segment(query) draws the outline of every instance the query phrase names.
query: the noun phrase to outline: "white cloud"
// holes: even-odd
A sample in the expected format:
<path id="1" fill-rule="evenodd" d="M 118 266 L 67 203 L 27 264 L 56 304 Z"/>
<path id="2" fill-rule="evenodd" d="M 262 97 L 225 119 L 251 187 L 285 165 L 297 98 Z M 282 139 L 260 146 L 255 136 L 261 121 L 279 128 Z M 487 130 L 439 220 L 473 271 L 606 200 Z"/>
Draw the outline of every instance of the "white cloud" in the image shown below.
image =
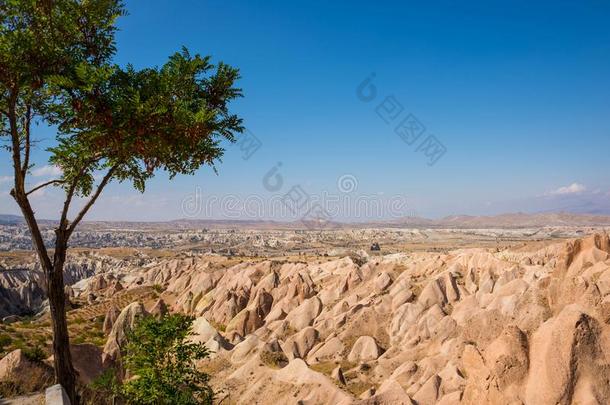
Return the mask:
<path id="1" fill-rule="evenodd" d="M 33 170 L 32 172 L 32 176 L 37 177 L 58 176 L 59 176 L 63 173 L 61 169 L 59 167 L 52 165 L 45 165 Z"/>
<path id="2" fill-rule="evenodd" d="M 571 184 L 557 189 L 548 193 L 550 195 L 562 195 L 579 194 L 583 192 L 587 189 L 583 184 L 577 183 L 573 183 Z"/>
<path id="3" fill-rule="evenodd" d="M 1 184 L 12 181 L 13 179 L 13 177 L 11 176 L 0 176 L 0 184 Z"/>

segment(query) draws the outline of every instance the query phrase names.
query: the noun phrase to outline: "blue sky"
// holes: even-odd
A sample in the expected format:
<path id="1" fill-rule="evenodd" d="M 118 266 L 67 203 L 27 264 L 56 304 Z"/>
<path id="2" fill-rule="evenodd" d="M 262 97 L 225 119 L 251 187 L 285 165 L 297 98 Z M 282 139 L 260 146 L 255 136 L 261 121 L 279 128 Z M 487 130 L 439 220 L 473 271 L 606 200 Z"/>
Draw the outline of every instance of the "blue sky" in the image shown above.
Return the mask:
<path id="1" fill-rule="evenodd" d="M 583 212 L 610 213 L 610 178 L 607 174 L 610 145 L 610 3 L 602 1 L 576 2 L 453 2 L 275 1 L 257 2 L 235 1 L 127 1 L 128 16 L 119 21 L 117 64 L 133 63 L 138 68 L 162 64 L 168 56 L 182 46 L 241 68 L 244 98 L 233 104 L 248 128 L 263 145 L 246 161 L 238 147 L 229 145 L 217 176 L 206 167 L 195 176 L 180 177 L 170 182 L 161 174 L 149 184 L 146 194 L 140 195 L 127 185 L 111 185 L 89 219 L 170 219 L 184 217 L 184 201 L 196 193 L 203 199 L 234 197 L 242 202 L 251 196 L 265 201 L 298 185 L 311 196 L 334 195 L 381 200 L 383 205 L 391 198 L 401 198 L 403 214 L 436 217 L 454 214 L 488 214 L 519 211 L 531 212 L 563 209 Z M 417 142 L 409 146 L 394 131 L 397 122 L 410 113 L 427 129 Z M 433 166 L 417 146 L 431 134 L 446 148 L 446 152 Z M 50 190 L 38 196 L 36 204 L 40 216 L 55 218 L 60 196 Z M 389 96 L 403 108 L 393 123 L 387 125 L 376 110 Z M 357 86 L 373 72 L 377 97 L 365 103 L 357 97 Z M 272 193 L 263 184 L 264 175 L 279 162 L 284 187 Z M 366 214 L 343 209 L 336 218 L 354 220 L 389 216 L 387 209 Z M 10 184 L 0 181 L 0 212 L 16 213 L 16 207 L 6 194 Z M 348 194 L 339 189 L 337 180 L 347 175 L 357 183 Z M 197 217 L 224 217 L 222 208 L 192 214 Z M 39 134 L 49 140 L 54 136 L 49 128 L 39 128 Z M 47 162 L 44 150 L 35 155 L 40 166 Z M 0 177 L 10 175 L 10 167 L 2 163 Z M 262 217 L 275 217 L 270 209 Z M 33 179 L 41 181 L 49 172 Z"/>

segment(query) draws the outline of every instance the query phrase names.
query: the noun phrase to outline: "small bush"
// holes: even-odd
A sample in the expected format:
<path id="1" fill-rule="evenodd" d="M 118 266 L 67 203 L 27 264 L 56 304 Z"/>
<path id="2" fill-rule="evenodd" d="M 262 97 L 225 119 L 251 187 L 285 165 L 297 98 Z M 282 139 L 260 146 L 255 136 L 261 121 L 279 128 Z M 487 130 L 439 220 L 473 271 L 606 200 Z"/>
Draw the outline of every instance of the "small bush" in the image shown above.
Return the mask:
<path id="1" fill-rule="evenodd" d="M 209 357 L 208 349 L 201 343 L 189 343 L 186 338 L 191 335 L 193 318 L 178 314 L 165 316 L 159 319 L 152 317 L 142 319 L 128 336 L 127 343 L 123 357 L 125 369 L 134 377 L 122 382 L 115 390 L 128 404 L 173 404 L 177 405 L 212 404 L 213 392 L 209 384 L 209 375 L 196 369 L 196 361 Z"/>
<path id="2" fill-rule="evenodd" d="M 211 321 L 208 321 L 212 327 L 213 327 L 218 331 L 225 332 L 226 330 L 226 325 L 221 323 L 219 323 L 213 320 L 209 320 Z"/>
<path id="3" fill-rule="evenodd" d="M 114 400 L 119 389 L 119 381 L 117 377 L 118 373 L 114 368 L 108 368 L 87 386 L 81 387 L 80 391 L 81 403 L 89 405 L 109 405 L 114 403 Z"/>
<path id="4" fill-rule="evenodd" d="M 82 344 L 86 342 L 86 340 L 84 336 L 83 335 L 79 335 L 72 338 L 71 339 L 71 343 L 74 344 Z"/>
<path id="5" fill-rule="evenodd" d="M 78 317 L 74 319 L 73 318 L 72 323 L 78 325 L 83 324 L 87 321 L 85 319 L 81 317 Z"/>
<path id="6" fill-rule="evenodd" d="M 1 334 L 0 337 L 0 351 L 4 350 L 4 348 L 8 346 L 12 343 L 13 339 L 8 335 L 4 334 Z"/>
<path id="7" fill-rule="evenodd" d="M 154 284 L 152 287 L 154 291 L 160 294 L 161 293 L 166 290 L 165 289 L 165 288 L 159 284 Z"/>
<path id="8" fill-rule="evenodd" d="M 36 346 L 29 348 L 27 348 L 23 349 L 23 353 L 26 358 L 31 361 L 37 363 L 42 363 L 45 358 L 47 357 L 45 352 L 44 351 L 41 346 L 37 345 Z"/>
<path id="9" fill-rule="evenodd" d="M 263 351 L 260 355 L 261 361 L 266 365 L 271 368 L 282 368 L 288 364 L 288 360 L 284 353 L 280 351 L 279 352 Z"/>

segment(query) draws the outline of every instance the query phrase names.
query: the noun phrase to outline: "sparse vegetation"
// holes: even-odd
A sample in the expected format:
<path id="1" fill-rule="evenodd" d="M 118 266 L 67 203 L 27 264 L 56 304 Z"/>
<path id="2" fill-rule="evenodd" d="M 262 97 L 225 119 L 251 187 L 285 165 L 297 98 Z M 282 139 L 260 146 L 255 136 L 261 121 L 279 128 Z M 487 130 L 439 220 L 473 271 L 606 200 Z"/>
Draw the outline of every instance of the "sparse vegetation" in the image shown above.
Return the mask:
<path id="1" fill-rule="evenodd" d="M 349 392 L 356 397 L 358 397 L 365 391 L 370 388 L 373 388 L 370 383 L 367 383 L 357 379 L 353 379 L 355 380 L 349 380 L 346 386 L 347 391 Z"/>
<path id="2" fill-rule="evenodd" d="M 358 334 L 347 336 L 343 339 L 343 343 L 344 347 L 342 355 L 343 357 L 347 357 L 347 356 L 352 349 L 355 343 L 362 335 Z"/>
<path id="3" fill-rule="evenodd" d="M 225 324 L 219 323 L 213 320 L 209 320 L 210 325 L 214 327 L 217 330 L 223 332 L 225 332 L 227 327 Z"/>
<path id="4" fill-rule="evenodd" d="M 231 363 L 228 359 L 223 356 L 215 356 L 217 357 L 205 359 L 200 365 L 199 363 L 200 370 L 212 376 L 217 374 L 231 367 Z"/>
<path id="5" fill-rule="evenodd" d="M 271 368 L 278 369 L 283 367 L 288 363 L 288 359 L 283 352 L 279 351 L 280 352 L 273 352 L 265 350 L 261 352 L 260 357 L 261 361 L 267 366 Z"/>
<path id="6" fill-rule="evenodd" d="M 326 376 L 330 376 L 332 372 L 339 364 L 338 362 L 330 361 L 326 361 L 328 362 L 323 362 L 317 363 L 310 365 L 310 368 L 315 371 L 319 372 L 326 375 Z"/>
<path id="7" fill-rule="evenodd" d="M 10 379 L 0 382 L 0 398 L 9 398 L 39 391 L 52 384 L 53 380 L 53 373 L 50 367 L 43 363 L 37 363 L 36 366 L 29 369 L 27 374 L 21 374 L 12 375 Z"/>
<path id="8" fill-rule="evenodd" d="M 38 345 L 32 346 L 34 347 L 24 349 L 23 352 L 24 356 L 29 360 L 36 363 L 42 363 L 42 362 L 47 356 L 45 352 L 42 348 L 42 347 Z"/>
<path id="9" fill-rule="evenodd" d="M 5 347 L 9 346 L 13 341 L 13 340 L 9 335 L 5 334 L 0 334 L 0 352 L 3 351 L 4 351 Z"/>
<path id="10" fill-rule="evenodd" d="M 159 294 L 161 294 L 164 290 L 165 292 L 165 288 L 159 284 L 154 284 L 152 287 L 155 292 Z"/>
<path id="11" fill-rule="evenodd" d="M 109 368 L 92 381 L 90 385 L 82 388 L 81 391 L 81 396 L 82 400 L 85 404 L 96 405 L 105 405 L 114 403 L 114 398 L 119 386 L 117 375 L 117 371 L 113 368 Z"/>

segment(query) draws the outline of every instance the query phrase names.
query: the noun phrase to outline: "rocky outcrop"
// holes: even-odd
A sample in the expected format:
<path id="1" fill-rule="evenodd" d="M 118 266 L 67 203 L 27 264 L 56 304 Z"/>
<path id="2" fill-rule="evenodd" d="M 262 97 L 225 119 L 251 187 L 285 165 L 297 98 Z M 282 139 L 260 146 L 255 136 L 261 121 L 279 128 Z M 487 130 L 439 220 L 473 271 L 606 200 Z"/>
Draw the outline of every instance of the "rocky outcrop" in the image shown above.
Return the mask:
<path id="1" fill-rule="evenodd" d="M 115 305 L 111 305 L 107 312 L 106 313 L 104 319 L 103 327 L 102 328 L 105 335 L 109 335 L 112 330 L 112 328 L 118 317 L 120 313 L 120 311 Z"/>
<path id="2" fill-rule="evenodd" d="M 154 303 L 149 312 L 151 315 L 160 318 L 161 318 L 169 313 L 167 305 L 164 300 L 161 298 Z"/>
<path id="3" fill-rule="evenodd" d="M 45 288 L 44 275 L 38 263 L 34 262 L 16 267 L 6 268 L 0 267 L 0 318 L 12 315 L 31 315 L 45 312 L 48 308 Z M 123 261 L 108 257 L 93 255 L 71 255 L 64 266 L 64 283 L 69 287 L 67 296 L 71 300 L 75 295 L 81 295 L 86 298 L 90 294 L 100 290 L 109 286 L 108 278 L 114 278 L 110 270 L 117 271 L 131 265 L 129 261 Z"/>
<path id="4" fill-rule="evenodd" d="M 18 374 L 24 374 L 28 372 L 28 369 L 34 368 L 34 364 L 26 358 L 21 349 L 17 349 L 9 353 L 4 357 L 0 361 L 0 381 L 6 381 L 12 378 Z"/>
<path id="5" fill-rule="evenodd" d="M 74 367 L 77 373 L 79 381 L 84 384 L 89 384 L 102 374 L 105 368 L 102 364 L 102 351 L 99 347 L 92 344 L 76 344 L 70 346 L 71 353 Z"/>
<path id="6" fill-rule="evenodd" d="M 382 354 L 382 349 L 378 345 L 374 338 L 369 336 L 360 336 L 356 341 L 347 358 L 347 360 L 354 363 L 371 361 L 372 360 L 376 360 Z"/>
<path id="7" fill-rule="evenodd" d="M 345 402 L 379 404 L 409 403 L 426 404 L 533 403 L 548 404 L 603 403 L 608 396 L 608 346 L 604 344 L 610 331 L 607 326 L 610 315 L 610 263 L 606 235 L 598 235 L 578 241 L 560 242 L 527 253 L 478 249 L 463 249 L 444 254 L 427 253 L 389 255 L 357 263 L 349 257 L 320 264 L 264 263 L 251 267 L 241 265 L 218 279 L 219 296 L 213 287 L 207 295 L 205 316 L 214 319 L 229 319 L 227 330 L 245 340 L 226 352 L 234 372 L 218 376 L 232 390 L 231 399 L 259 397 L 276 391 L 258 382 L 246 388 L 242 383 L 251 379 L 244 373 L 265 374 L 260 368 L 252 369 L 256 356 L 266 350 L 271 354 L 265 357 L 284 356 L 292 363 L 301 359 L 307 362 L 295 364 L 328 371 L 326 376 L 346 391 L 355 384 L 369 388 Z M 231 308 L 241 309 L 232 316 L 225 303 Z M 272 298 L 261 301 L 261 290 Z M 263 349 L 270 344 L 276 349 Z"/>
<path id="8" fill-rule="evenodd" d="M 43 310 L 46 297 L 44 289 L 41 287 L 44 285 L 41 273 L 33 273 L 27 269 L 0 269 L 0 318 L 8 317 L 12 315 L 24 315 L 39 312 Z"/>
<path id="9" fill-rule="evenodd" d="M 204 317 L 199 317 L 193 322 L 192 329 L 192 333 L 189 339 L 193 342 L 206 344 L 205 345 L 211 353 L 212 358 L 222 350 L 230 350 L 234 346 L 226 340 Z"/>
<path id="10" fill-rule="evenodd" d="M 102 374 L 106 368 L 102 363 L 102 351 L 99 347 L 92 344 L 74 344 L 70 346 L 70 351 L 74 368 L 77 374 L 77 380 L 82 384 L 89 384 Z M 53 356 L 50 356 L 46 361 L 47 364 L 53 364 Z"/>
<path id="11" fill-rule="evenodd" d="M 52 368 L 45 364 L 40 362 L 36 362 L 29 360 L 21 349 L 16 349 L 3 357 L 0 361 L 0 383 L 8 383 L 17 390 L 34 391 L 40 390 L 48 385 L 52 382 L 54 374 Z"/>
<path id="12" fill-rule="evenodd" d="M 123 309 L 120 313 L 113 325 L 103 350 L 102 359 L 103 364 L 107 365 L 119 360 L 121 349 L 126 341 L 127 336 L 139 319 L 149 315 L 145 309 L 143 304 L 139 302 L 134 302 Z"/>
<path id="13" fill-rule="evenodd" d="M 547 404 L 602 403 L 604 398 L 610 398 L 610 368 L 606 361 L 600 338 L 601 329 L 599 323 L 577 306 L 571 305 L 564 308 L 558 316 L 547 321 L 537 330 L 533 337 L 530 351 L 531 357 L 531 369 L 527 382 L 525 399 L 530 403 Z"/>

